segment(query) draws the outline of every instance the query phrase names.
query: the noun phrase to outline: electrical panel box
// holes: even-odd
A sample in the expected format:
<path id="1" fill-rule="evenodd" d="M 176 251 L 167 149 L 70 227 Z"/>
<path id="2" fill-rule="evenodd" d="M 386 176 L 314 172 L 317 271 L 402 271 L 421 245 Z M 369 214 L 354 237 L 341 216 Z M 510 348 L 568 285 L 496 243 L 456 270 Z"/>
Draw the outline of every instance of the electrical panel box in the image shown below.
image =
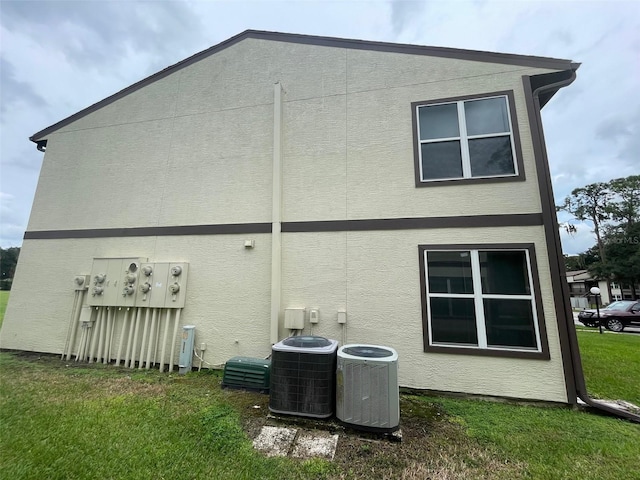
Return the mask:
<path id="1" fill-rule="evenodd" d="M 195 337 L 195 326 L 191 325 L 185 325 L 183 328 L 179 358 L 179 374 L 185 374 L 191 370 L 192 366 L 192 360 Z"/>
<path id="2" fill-rule="evenodd" d="M 147 259 L 131 257 L 132 258 L 102 258 L 94 259 L 91 274 L 88 281 L 88 306 L 111 306 L 165 308 L 183 308 L 185 304 L 187 275 L 189 264 L 184 262 L 148 262 Z"/>
<path id="3" fill-rule="evenodd" d="M 135 306 L 140 307 L 149 307 L 151 304 L 151 298 L 153 291 L 153 283 L 156 275 L 155 274 L 154 263 L 142 263 L 140 267 L 139 282 Z"/>
<path id="4" fill-rule="evenodd" d="M 99 306 L 108 305 L 104 302 L 105 296 L 105 291 L 107 287 L 107 272 L 110 259 L 94 259 L 90 276 L 90 281 L 88 295 L 87 304 L 91 306 Z"/>
<path id="5" fill-rule="evenodd" d="M 185 297 L 186 283 L 189 265 L 186 263 L 171 263 L 169 266 L 169 273 L 167 279 L 167 287 L 165 297 L 165 308 L 182 308 L 185 304 Z"/>
<path id="6" fill-rule="evenodd" d="M 139 305 L 141 306 L 145 306 L 157 308 L 163 308 L 165 305 L 165 301 L 168 277 L 169 275 L 169 263 L 152 263 L 153 271 L 150 277 L 151 281 L 151 289 L 149 298 L 146 305 Z"/>
<path id="7" fill-rule="evenodd" d="M 284 325 L 285 329 L 296 330 L 302 330 L 304 327 L 305 309 L 287 308 L 289 309 L 285 309 L 284 321 Z"/>
<path id="8" fill-rule="evenodd" d="M 131 306 L 135 305 L 136 288 L 138 280 L 138 273 L 139 267 L 144 259 L 133 257 L 128 258 L 100 258 L 94 259 L 89 282 L 89 292 L 87 303 L 92 306 Z"/>
<path id="9" fill-rule="evenodd" d="M 189 264 L 184 262 L 157 262 L 153 263 L 142 263 L 139 276 L 139 285 L 135 305 L 139 307 L 166 308 L 183 308 L 185 304 L 186 292 L 186 285 L 188 274 Z"/>

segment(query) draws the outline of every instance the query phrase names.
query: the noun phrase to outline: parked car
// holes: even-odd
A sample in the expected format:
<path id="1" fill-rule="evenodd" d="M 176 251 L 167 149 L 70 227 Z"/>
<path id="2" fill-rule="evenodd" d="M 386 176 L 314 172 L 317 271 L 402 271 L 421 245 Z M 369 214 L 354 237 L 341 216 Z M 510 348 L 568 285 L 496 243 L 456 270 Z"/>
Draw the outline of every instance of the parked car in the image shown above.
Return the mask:
<path id="1" fill-rule="evenodd" d="M 617 332 L 623 331 L 625 327 L 633 325 L 640 326 L 640 301 L 621 300 L 623 301 L 616 301 L 601 309 L 600 310 L 600 317 L 603 326 L 612 331 Z M 597 310 L 591 309 L 586 309 L 578 313 L 578 320 L 586 326 L 593 327 L 598 327 L 598 321 Z"/>

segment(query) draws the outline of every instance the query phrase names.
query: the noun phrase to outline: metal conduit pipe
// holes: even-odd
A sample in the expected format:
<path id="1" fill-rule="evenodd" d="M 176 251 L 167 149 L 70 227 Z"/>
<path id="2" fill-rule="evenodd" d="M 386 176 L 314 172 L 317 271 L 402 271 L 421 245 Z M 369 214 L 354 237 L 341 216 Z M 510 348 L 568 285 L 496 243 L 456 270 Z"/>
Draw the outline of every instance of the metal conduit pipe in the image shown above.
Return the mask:
<path id="1" fill-rule="evenodd" d="M 181 308 L 176 310 L 174 321 L 173 341 L 172 342 L 171 351 L 169 361 L 169 372 L 173 372 L 175 349 L 177 341 L 179 323 L 180 323 Z"/>
<path id="2" fill-rule="evenodd" d="M 131 356 L 134 327 L 135 326 L 139 316 L 139 308 L 136 307 L 132 313 L 131 321 L 130 323 L 126 349 L 125 353 L 124 366 L 127 367 L 129 362 L 130 354 Z"/>
<path id="3" fill-rule="evenodd" d="M 81 353 L 80 360 L 84 362 L 87 358 L 90 344 L 92 335 L 94 322 L 97 315 L 97 310 L 90 307 L 90 314 L 88 322 L 83 322 L 83 328 L 85 331 L 85 335 L 84 344 Z"/>
<path id="4" fill-rule="evenodd" d="M 118 321 L 118 317 L 122 309 L 119 307 L 116 309 L 114 309 L 110 330 L 108 341 L 109 348 L 107 354 L 107 363 L 110 363 L 114 355 L 114 345 L 113 341 Z"/>
<path id="5" fill-rule="evenodd" d="M 160 334 L 162 326 L 162 319 L 163 309 L 159 307 L 158 311 L 157 322 L 156 328 L 154 332 L 155 338 L 154 342 L 154 346 L 152 354 L 152 364 L 155 365 L 158 361 L 158 351 L 160 340 Z"/>
<path id="6" fill-rule="evenodd" d="M 146 360 L 146 369 L 150 368 L 152 352 L 153 352 L 156 324 L 158 313 L 158 308 L 153 308 L 151 319 L 151 323 L 149 333 L 147 353 Z"/>
<path id="7" fill-rule="evenodd" d="M 126 328 L 129 315 L 130 311 L 130 308 L 126 308 L 123 319 L 118 348 L 116 356 L 115 365 L 119 366 L 123 348 Z"/>
<path id="8" fill-rule="evenodd" d="M 99 363 L 102 358 L 102 354 L 104 346 L 105 340 L 105 335 L 106 325 L 108 321 L 109 310 L 108 307 L 103 307 L 102 319 L 101 320 L 98 332 L 98 346 L 97 353 L 95 358 L 95 362 Z"/>
<path id="9" fill-rule="evenodd" d="M 96 307 L 97 311 L 97 318 L 92 328 L 91 335 L 91 343 L 89 353 L 89 357 L 88 362 L 91 363 L 93 362 L 94 355 L 99 335 L 99 328 L 102 322 L 103 312 L 103 307 Z"/>
<path id="10" fill-rule="evenodd" d="M 79 290 L 79 300 L 77 309 L 75 317 L 73 321 L 73 325 L 71 335 L 69 350 L 66 358 L 68 361 L 71 357 L 73 352 L 73 346 L 75 345 L 77 333 L 78 325 L 83 307 L 86 291 L 87 290 Z"/>
<path id="11" fill-rule="evenodd" d="M 141 348 L 139 352 L 138 362 L 139 362 L 138 368 L 141 369 L 143 368 L 144 354 L 147 344 L 148 328 L 149 326 L 150 308 L 146 308 L 145 314 Z"/>
<path id="12" fill-rule="evenodd" d="M 163 338 L 159 370 L 161 373 L 164 369 L 164 366 L 166 350 L 166 346 L 168 338 L 169 327 L 170 319 L 170 315 L 171 309 L 167 308 L 166 313 Z"/>
<path id="13" fill-rule="evenodd" d="M 61 360 L 65 358 L 65 355 L 68 355 L 68 351 L 72 349 L 70 346 L 70 340 L 74 322 L 75 314 L 77 308 L 79 296 L 80 291 L 76 290 L 74 297 L 73 305 L 70 317 L 70 322 L 68 328 L 65 344 L 63 351 L 61 355 Z"/>
<path id="14" fill-rule="evenodd" d="M 111 337 L 113 329 L 113 325 L 115 320 L 115 316 L 116 312 L 115 307 L 107 307 L 107 321 L 105 322 L 104 337 L 103 364 L 108 364 L 110 361 Z"/>
<path id="15" fill-rule="evenodd" d="M 135 365 L 135 359 L 137 347 L 141 321 L 142 312 L 142 308 L 139 308 L 136 317 L 135 323 L 134 336 L 132 345 L 131 354 L 128 367 L 133 369 Z"/>
<path id="16" fill-rule="evenodd" d="M 86 330 L 87 330 L 83 322 L 82 330 L 81 333 L 79 341 L 78 349 L 75 358 L 75 362 L 78 362 L 83 350 L 86 337 Z"/>

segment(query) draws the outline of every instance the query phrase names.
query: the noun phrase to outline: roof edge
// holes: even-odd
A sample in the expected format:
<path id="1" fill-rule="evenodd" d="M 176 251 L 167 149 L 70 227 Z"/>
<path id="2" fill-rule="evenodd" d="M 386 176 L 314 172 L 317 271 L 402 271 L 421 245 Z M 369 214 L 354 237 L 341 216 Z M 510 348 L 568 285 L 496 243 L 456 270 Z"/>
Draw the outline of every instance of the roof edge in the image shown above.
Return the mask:
<path id="1" fill-rule="evenodd" d="M 341 38 L 256 30 L 249 29 L 163 69 L 123 89 L 32 135 L 29 139 L 35 143 L 44 139 L 49 134 L 141 88 L 165 77 L 213 54 L 223 50 L 247 38 L 330 47 L 428 56 L 513 65 L 560 70 L 575 70 L 581 65 L 570 60 L 544 57 L 440 47 Z"/>

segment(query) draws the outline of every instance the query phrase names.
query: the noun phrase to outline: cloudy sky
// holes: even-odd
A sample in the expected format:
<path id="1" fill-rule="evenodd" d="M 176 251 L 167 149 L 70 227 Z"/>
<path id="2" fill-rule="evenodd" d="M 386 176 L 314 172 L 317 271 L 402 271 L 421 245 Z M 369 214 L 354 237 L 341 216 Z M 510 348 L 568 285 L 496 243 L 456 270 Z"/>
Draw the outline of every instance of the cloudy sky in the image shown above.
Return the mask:
<path id="1" fill-rule="evenodd" d="M 421 2 L 409 1 L 166 1 L 90 0 L 60 1 L 0 0 L 0 247 L 20 246 L 27 223 L 43 156 L 27 138 L 34 133 L 143 78 L 245 30 L 253 29 L 492 51 L 569 59 L 582 63 L 576 83 L 558 93 L 542 112 L 557 204 L 577 186 L 640 173 L 640 1 L 523 1 L 459 0 Z M 595 244 L 590 225 L 576 223 L 578 230 L 574 236 L 563 235 L 564 253 L 576 254 Z M 561 222 L 571 218 L 561 214 Z"/>

